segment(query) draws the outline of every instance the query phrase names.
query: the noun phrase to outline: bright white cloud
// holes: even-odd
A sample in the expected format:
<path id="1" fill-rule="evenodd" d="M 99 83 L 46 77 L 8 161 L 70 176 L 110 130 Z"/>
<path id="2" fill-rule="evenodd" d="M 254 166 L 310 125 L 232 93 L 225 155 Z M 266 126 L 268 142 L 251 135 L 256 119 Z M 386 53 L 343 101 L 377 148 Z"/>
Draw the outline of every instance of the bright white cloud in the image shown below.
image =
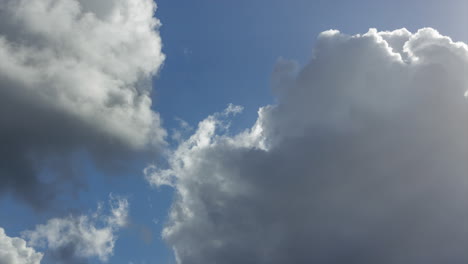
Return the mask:
<path id="1" fill-rule="evenodd" d="M 64 167 L 67 162 L 67 157 L 75 151 L 86 150 L 90 152 L 101 167 L 105 167 L 103 160 L 109 160 L 116 156 L 154 148 L 164 144 L 165 130 L 161 127 L 159 114 L 151 110 L 151 79 L 158 71 L 165 58 L 161 51 L 161 41 L 158 30 L 160 23 L 154 16 L 156 5 L 153 0 L 109 0 L 101 1 L 79 0 L 1 0 L 0 5 L 0 122 L 2 129 L 0 133 L 0 143 L 3 147 L 0 153 L 0 176 L 5 184 L 0 187 L 0 191 L 11 191 L 29 202 L 38 206 L 51 198 L 54 192 L 40 181 L 38 175 L 48 161 L 59 160 L 53 167 Z"/>
<path id="2" fill-rule="evenodd" d="M 103 206 L 99 206 L 98 210 L 94 213 L 89 215 L 71 216 L 64 218 L 58 218 L 50 219 L 46 224 L 36 226 L 35 230 L 23 232 L 23 236 L 31 246 L 42 248 L 46 248 L 53 258 L 57 258 L 66 263 L 72 263 L 77 259 L 84 259 L 96 257 L 105 262 L 113 255 L 114 247 L 117 238 L 116 234 L 121 228 L 127 224 L 128 212 L 128 201 L 124 199 L 111 197 L 110 203 L 111 207 L 110 211 L 107 215 L 103 210 Z"/>
<path id="3" fill-rule="evenodd" d="M 14 237 L 12 238 L 7 236 L 4 229 L 0 227 L 0 264 L 39 264 L 43 256 L 43 254 L 35 251 L 34 249 L 26 245 L 26 241 L 20 238 Z"/>
<path id="4" fill-rule="evenodd" d="M 224 133 L 226 116 L 222 114 L 210 116 L 199 124 L 196 132 L 169 155 L 169 168 L 148 167 L 145 173 L 151 185 L 169 185 L 175 188 L 177 194 L 162 236 L 174 249 L 179 264 L 211 263 L 369 263 L 392 264 L 467 263 L 466 246 L 468 242 L 467 179 L 468 171 L 466 160 L 468 148 L 467 103 L 464 94 L 467 88 L 468 48 L 465 43 L 457 43 L 428 27 L 413 34 L 404 29 L 391 32 L 382 32 L 372 29 L 366 34 L 350 36 L 335 30 L 322 33 L 318 37 L 313 58 L 301 69 L 294 63 L 281 60 L 274 73 L 274 90 L 278 97 L 278 104 L 260 108 L 258 120 L 252 128 L 233 136 Z"/>

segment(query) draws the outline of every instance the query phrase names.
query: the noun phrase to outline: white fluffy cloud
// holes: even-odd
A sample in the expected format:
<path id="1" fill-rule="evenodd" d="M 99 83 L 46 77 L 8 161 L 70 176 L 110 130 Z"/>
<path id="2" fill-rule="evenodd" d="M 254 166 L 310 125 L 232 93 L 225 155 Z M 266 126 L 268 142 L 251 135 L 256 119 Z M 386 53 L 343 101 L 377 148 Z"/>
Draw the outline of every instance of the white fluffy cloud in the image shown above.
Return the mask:
<path id="1" fill-rule="evenodd" d="M 320 33 L 313 57 L 301 70 L 294 62 L 280 61 L 274 73 L 274 90 L 278 97 L 278 104 L 260 108 L 258 120 L 253 127 L 237 135 L 226 134 L 227 112 L 211 116 L 199 123 L 198 130 L 170 154 L 168 169 L 149 168 L 144 172 L 152 185 L 169 185 L 175 188 L 177 194 L 162 236 L 175 251 L 178 263 L 186 264 L 207 263 L 367 263 L 393 264 L 466 263 L 468 238 L 467 181 L 468 169 L 466 163 L 468 144 L 467 102 L 464 93 L 467 88 L 468 48 L 466 44 L 454 42 L 433 29 L 425 28 L 413 34 L 404 29 L 381 33 L 372 28 L 367 34 L 350 36 L 333 30 Z"/>
<path id="2" fill-rule="evenodd" d="M 7 236 L 4 229 L 0 227 L 0 264 L 39 264 L 43 256 L 42 253 L 36 252 L 33 248 L 26 246 L 26 241 L 20 238 L 14 237 L 12 238 Z"/>
<path id="3" fill-rule="evenodd" d="M 113 157 L 164 145 L 165 130 L 161 127 L 159 114 L 151 110 L 151 79 L 157 72 L 164 60 L 158 28 L 161 23 L 153 16 L 157 5 L 151 0 L 108 0 L 102 1 L 80 0 L 0 0 L 0 126 L 0 143 L 2 147 L 0 154 L 0 176 L 3 183 L 0 192 L 11 191 L 23 199 L 38 206 L 49 199 L 53 192 L 42 183 L 38 176 L 46 163 L 59 160 L 53 167 L 64 167 L 70 155 L 77 151 L 86 150 L 103 166 L 103 160 L 112 160 Z"/>
<path id="4" fill-rule="evenodd" d="M 71 216 L 64 218 L 58 218 L 50 219 L 46 224 L 37 226 L 34 230 L 22 232 L 23 237 L 28 241 L 29 245 L 39 248 L 46 248 L 51 257 L 62 263 L 81 263 L 81 260 L 96 257 L 101 261 L 106 262 L 113 253 L 115 243 L 117 238 L 116 233 L 118 231 L 127 224 L 128 210 L 128 200 L 120 198 L 111 198 L 110 203 L 111 207 L 110 211 L 107 215 L 101 205 L 95 213 L 89 215 Z"/>
<path id="5" fill-rule="evenodd" d="M 84 263 L 85 259 L 96 258 L 103 262 L 107 262 L 109 257 L 113 255 L 114 247 L 117 237 L 116 233 L 123 227 L 127 225 L 128 217 L 128 209 L 129 205 L 127 200 L 123 198 L 111 196 L 109 202 L 110 208 L 107 213 L 101 203 L 96 212 L 87 215 L 71 216 L 64 218 L 55 218 L 48 220 L 46 224 L 36 226 L 35 230 L 31 230 L 22 232 L 22 238 L 11 238 L 6 235 L 4 229 L 0 228 L 0 264 L 40 264 L 44 254 L 35 251 L 32 247 L 45 249 L 46 255 L 46 259 L 55 261 L 53 263 Z"/>

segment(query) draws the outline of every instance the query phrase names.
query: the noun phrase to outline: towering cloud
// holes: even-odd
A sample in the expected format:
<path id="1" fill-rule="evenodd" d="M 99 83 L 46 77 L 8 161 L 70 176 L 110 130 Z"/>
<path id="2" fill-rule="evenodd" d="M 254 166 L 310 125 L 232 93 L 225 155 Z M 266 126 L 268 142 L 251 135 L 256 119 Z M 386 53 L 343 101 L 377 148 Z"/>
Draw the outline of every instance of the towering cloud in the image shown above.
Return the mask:
<path id="1" fill-rule="evenodd" d="M 225 134 L 229 111 L 211 116 L 200 123 L 196 132 L 170 154 L 168 169 L 146 168 L 147 179 L 154 185 L 170 185 L 176 189 L 176 197 L 162 237 L 174 248 L 178 263 L 186 264 L 211 263 L 347 263 L 414 264 L 447 263 L 467 263 L 468 225 L 468 177 L 467 159 L 468 143 L 467 103 L 464 94 L 467 87 L 468 46 L 441 35 L 433 29 L 425 28 L 413 34 L 404 29 L 391 32 L 377 32 L 374 28 L 362 35 L 349 36 L 333 30 L 320 33 L 313 57 L 302 69 L 292 62 L 280 61 L 274 73 L 274 90 L 278 97 L 278 104 L 263 107 L 254 126 L 236 135 Z"/>
<path id="2" fill-rule="evenodd" d="M 53 197 L 57 185 L 70 175 L 69 165 L 73 156 L 83 151 L 90 153 L 99 166 L 105 167 L 111 161 L 129 154 L 164 145 L 165 130 L 161 128 L 159 115 L 151 110 L 151 77 L 156 74 L 164 59 L 161 49 L 161 40 L 158 33 L 159 21 L 153 16 L 157 5 L 151 0 L 108 0 L 102 1 L 80 0 L 0 0 L 0 127 L 0 181 L 0 194 L 10 192 L 33 205 L 40 207 Z"/>

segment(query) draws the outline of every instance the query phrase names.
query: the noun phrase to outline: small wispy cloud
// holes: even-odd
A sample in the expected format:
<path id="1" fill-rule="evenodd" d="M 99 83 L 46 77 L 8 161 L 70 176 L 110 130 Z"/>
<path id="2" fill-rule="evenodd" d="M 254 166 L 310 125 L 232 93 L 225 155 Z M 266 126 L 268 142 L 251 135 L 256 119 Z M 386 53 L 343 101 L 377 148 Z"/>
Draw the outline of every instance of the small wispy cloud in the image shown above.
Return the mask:
<path id="1" fill-rule="evenodd" d="M 104 206 L 100 205 L 96 211 L 88 215 L 69 216 L 65 218 L 55 218 L 48 220 L 46 224 L 36 226 L 34 230 L 24 231 L 22 236 L 28 243 L 32 247 L 44 249 L 46 253 L 50 258 L 63 263 L 81 263 L 84 259 L 97 258 L 103 262 L 107 262 L 109 257 L 113 255 L 114 248 L 117 237 L 116 233 L 122 228 L 126 226 L 128 221 L 128 209 L 129 205 L 127 200 L 119 197 L 111 196 L 109 203 L 109 209 L 106 214 Z"/>

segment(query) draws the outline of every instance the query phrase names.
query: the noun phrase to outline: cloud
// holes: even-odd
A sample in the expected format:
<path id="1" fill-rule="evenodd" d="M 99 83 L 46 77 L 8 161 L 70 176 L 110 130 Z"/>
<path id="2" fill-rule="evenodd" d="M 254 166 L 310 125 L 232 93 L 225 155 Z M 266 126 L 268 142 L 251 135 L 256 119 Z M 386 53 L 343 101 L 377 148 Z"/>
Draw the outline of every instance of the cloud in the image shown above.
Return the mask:
<path id="1" fill-rule="evenodd" d="M 35 251 L 33 248 L 27 246 L 25 240 L 16 237 L 12 238 L 7 236 L 4 229 L 0 227 L 0 264 L 39 264 L 43 256 L 43 254 Z"/>
<path id="2" fill-rule="evenodd" d="M 38 208 L 44 207 L 62 186 L 61 182 L 73 182 L 72 169 L 73 157 L 84 151 L 90 153 L 97 166 L 103 168 L 113 167 L 134 154 L 156 149 L 164 145 L 166 132 L 161 126 L 159 114 L 151 110 L 151 79 L 158 71 L 164 60 L 161 50 L 161 41 L 158 31 L 160 23 L 153 15 L 157 5 L 151 0 L 107 0 L 103 1 L 73 0 L 1 0 L 0 5 L 0 124 L 2 128 L 0 132 L 0 178 L 2 182 L 0 193 L 11 192 L 18 197 Z"/>
<path id="3" fill-rule="evenodd" d="M 111 196 L 110 205 L 110 211 L 107 215 L 101 205 L 98 210 L 90 215 L 70 216 L 66 218 L 56 218 L 50 219 L 45 225 L 38 225 L 33 231 L 26 231 L 22 233 L 23 238 L 27 240 L 30 246 L 47 249 L 46 254 L 59 263 L 85 263 L 85 259 L 96 258 L 103 262 L 107 262 L 109 257 L 113 255 L 114 246 L 117 239 L 116 233 L 127 224 L 128 219 L 128 201 L 125 199 Z"/>
<path id="4" fill-rule="evenodd" d="M 335 30 L 324 32 L 318 36 L 312 59 L 301 69 L 296 63 L 280 60 L 272 79 L 278 103 L 260 108 L 254 127 L 233 136 L 226 132 L 228 118 L 222 114 L 215 114 L 202 121 L 193 135 L 181 143 L 169 156 L 169 166 L 165 169 L 150 167 L 144 172 L 152 185 L 169 185 L 175 188 L 176 196 L 163 232 L 164 239 L 174 250 L 178 263 L 188 264 L 205 263 L 367 263 L 395 264 L 468 263 L 467 197 L 467 102 L 464 96 L 467 85 L 468 48 L 466 44 L 453 41 L 430 28 L 424 28 L 413 34 L 404 29 L 383 33 L 371 28 L 366 34 L 350 36 Z"/>

